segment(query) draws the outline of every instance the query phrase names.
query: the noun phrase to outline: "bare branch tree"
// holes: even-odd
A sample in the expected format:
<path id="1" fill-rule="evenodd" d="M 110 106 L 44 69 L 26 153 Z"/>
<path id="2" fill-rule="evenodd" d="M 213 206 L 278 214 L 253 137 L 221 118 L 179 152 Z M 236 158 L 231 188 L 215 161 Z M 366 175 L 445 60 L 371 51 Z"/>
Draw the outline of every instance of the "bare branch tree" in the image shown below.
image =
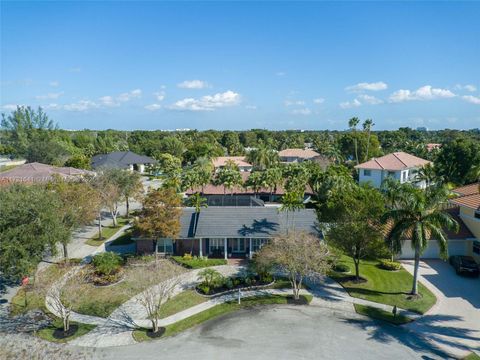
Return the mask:
<path id="1" fill-rule="evenodd" d="M 330 265 L 328 261 L 329 253 L 328 247 L 318 237 L 306 232 L 300 231 L 298 232 L 291 232 L 274 238 L 271 243 L 264 246 L 257 254 L 256 258 L 263 263 L 270 262 L 278 267 L 281 272 L 287 274 L 292 286 L 293 295 L 296 301 L 299 299 L 299 293 L 303 283 L 306 278 L 314 279 L 326 273 Z"/>

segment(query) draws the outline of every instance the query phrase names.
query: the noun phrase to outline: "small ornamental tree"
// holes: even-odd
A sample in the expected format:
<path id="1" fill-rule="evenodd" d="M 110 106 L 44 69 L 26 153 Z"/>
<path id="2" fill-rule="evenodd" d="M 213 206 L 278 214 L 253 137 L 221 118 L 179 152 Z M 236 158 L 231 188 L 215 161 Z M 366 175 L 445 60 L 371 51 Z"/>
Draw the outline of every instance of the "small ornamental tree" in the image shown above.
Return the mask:
<path id="1" fill-rule="evenodd" d="M 268 244 L 262 247 L 256 256 L 257 261 L 261 262 L 263 268 L 269 263 L 278 267 L 281 272 L 286 273 L 291 283 L 293 295 L 296 301 L 299 299 L 299 293 L 303 283 L 306 278 L 315 279 L 326 273 L 330 266 L 329 261 L 329 250 L 325 243 L 321 241 L 318 237 L 306 232 L 300 231 L 298 232 L 292 232 L 276 237 Z"/>
<path id="2" fill-rule="evenodd" d="M 160 329 L 159 324 L 163 304 L 173 296 L 176 288 L 180 283 L 180 276 L 183 272 L 180 267 L 168 261 L 164 261 L 153 264 L 142 272 L 136 272 L 133 281 L 147 289 L 136 296 L 136 300 L 145 310 L 147 317 L 151 321 L 153 333 L 158 333 Z M 152 287 L 151 284 L 157 284 Z"/>

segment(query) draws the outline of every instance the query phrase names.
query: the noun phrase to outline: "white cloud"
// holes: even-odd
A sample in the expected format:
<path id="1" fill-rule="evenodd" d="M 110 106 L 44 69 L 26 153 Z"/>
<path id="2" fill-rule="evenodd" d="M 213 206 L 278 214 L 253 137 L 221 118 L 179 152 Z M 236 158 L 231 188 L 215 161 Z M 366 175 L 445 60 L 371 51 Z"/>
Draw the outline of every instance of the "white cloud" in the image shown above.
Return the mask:
<path id="1" fill-rule="evenodd" d="M 102 105 L 109 107 L 115 107 L 121 105 L 113 98 L 115 97 L 109 96 L 102 96 L 104 97 L 100 97 L 99 99 Z"/>
<path id="2" fill-rule="evenodd" d="M 285 100 L 285 106 L 304 106 L 306 104 L 304 100 Z"/>
<path id="3" fill-rule="evenodd" d="M 83 111 L 87 111 L 91 109 L 98 108 L 99 106 L 98 104 L 92 101 L 88 100 L 80 100 L 79 102 L 64 105 L 62 109 L 69 111 L 77 111 L 81 112 Z"/>
<path id="4" fill-rule="evenodd" d="M 25 105 L 17 104 L 6 104 L 2 106 L 2 109 L 8 111 L 14 111 L 16 110 L 18 106 L 23 106 Z"/>
<path id="5" fill-rule="evenodd" d="M 471 92 L 475 92 L 477 89 L 477 87 L 471 84 L 461 85 L 462 84 L 457 84 L 456 86 L 455 84 L 455 89 L 460 90 L 465 90 Z"/>
<path id="6" fill-rule="evenodd" d="M 359 100 L 355 98 L 355 99 L 349 102 L 343 102 L 339 104 L 342 109 L 346 109 L 351 108 L 358 107 L 362 105 L 360 101 Z"/>
<path id="7" fill-rule="evenodd" d="M 60 82 L 58 81 L 51 81 L 50 83 L 49 81 L 49 86 L 53 87 L 57 87 L 60 86 Z"/>
<path id="8" fill-rule="evenodd" d="M 200 98 L 186 98 L 178 101 L 173 104 L 168 108 L 176 110 L 195 111 L 213 111 L 218 108 L 233 106 L 240 104 L 241 98 L 239 94 L 230 90 L 223 93 L 219 93 L 212 95 L 207 95 Z"/>
<path id="9" fill-rule="evenodd" d="M 431 100 L 441 98 L 451 98 L 457 96 L 448 89 L 434 88 L 430 85 L 426 85 L 416 90 L 412 91 L 403 89 L 396 91 L 391 94 L 389 98 L 390 102 L 400 102 L 418 100 Z"/>
<path id="10" fill-rule="evenodd" d="M 209 85 L 207 82 L 200 80 L 187 80 L 177 84 L 177 87 L 181 88 L 192 89 L 201 89 L 209 87 Z"/>
<path id="11" fill-rule="evenodd" d="M 308 108 L 302 108 L 300 109 L 295 109 L 290 112 L 294 115 L 309 115 L 313 112 Z"/>
<path id="12" fill-rule="evenodd" d="M 468 102 L 475 104 L 480 105 L 480 96 L 476 97 L 477 96 L 468 95 L 464 95 L 466 96 L 462 96 L 463 99 Z"/>
<path id="13" fill-rule="evenodd" d="M 36 99 L 39 100 L 53 99 L 57 99 L 64 94 L 62 93 L 64 92 L 59 92 L 57 93 L 47 93 L 49 94 L 35 96 Z"/>
<path id="14" fill-rule="evenodd" d="M 135 98 L 140 98 L 142 94 L 142 92 L 140 89 L 136 89 L 129 92 L 120 94 L 116 99 L 117 101 L 122 102 L 127 102 Z"/>
<path id="15" fill-rule="evenodd" d="M 375 97 L 376 96 L 372 96 L 364 94 L 360 94 L 358 97 L 358 98 L 361 102 L 366 104 L 375 105 L 383 103 L 383 100 L 380 99 Z"/>
<path id="16" fill-rule="evenodd" d="M 146 109 L 150 111 L 154 111 L 158 110 L 162 108 L 162 105 L 154 103 L 155 104 L 151 104 L 144 107 Z"/>
<path id="17" fill-rule="evenodd" d="M 364 82 L 353 85 L 348 86 L 344 89 L 347 91 L 353 92 L 372 91 L 376 91 L 385 90 L 389 87 L 388 86 L 387 84 L 381 81 L 380 82 L 376 82 L 370 83 Z"/>
<path id="18" fill-rule="evenodd" d="M 257 106 L 253 105 L 246 105 L 245 108 L 249 110 L 256 110 L 257 108 Z"/>
<path id="19" fill-rule="evenodd" d="M 48 110 L 60 110 L 62 109 L 62 105 L 61 105 L 54 103 L 49 103 L 51 104 L 43 105 L 42 107 L 43 109 Z"/>
<path id="20" fill-rule="evenodd" d="M 166 92 L 164 91 L 158 91 L 160 92 L 156 92 L 152 94 L 156 97 L 157 101 L 161 101 L 160 102 L 164 100 L 166 95 Z"/>
<path id="21" fill-rule="evenodd" d="M 313 99 L 313 102 L 316 104 L 321 104 L 325 102 L 325 99 L 323 98 L 317 98 Z"/>

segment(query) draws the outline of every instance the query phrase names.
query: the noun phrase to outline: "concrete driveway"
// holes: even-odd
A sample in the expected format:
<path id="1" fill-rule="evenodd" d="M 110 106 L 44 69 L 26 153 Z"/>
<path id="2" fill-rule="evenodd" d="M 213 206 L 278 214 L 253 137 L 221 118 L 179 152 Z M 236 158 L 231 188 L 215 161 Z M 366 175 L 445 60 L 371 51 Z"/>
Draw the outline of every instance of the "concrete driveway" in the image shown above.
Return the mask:
<path id="1" fill-rule="evenodd" d="M 408 325 L 412 330 L 420 331 L 434 343 L 460 356 L 465 355 L 469 348 L 480 352 L 480 279 L 458 276 L 448 262 L 440 260 L 425 260 L 420 263 L 420 281 L 432 291 L 437 296 L 437 303 L 427 313 L 424 317 Z M 403 261 L 404 267 L 413 274 L 413 261 Z"/>
<path id="2" fill-rule="evenodd" d="M 211 320 L 192 329 L 173 337 L 134 345 L 96 349 L 96 357 L 103 359 L 161 359 L 223 359 L 235 360 L 240 359 L 369 359 L 446 359 L 445 355 L 437 352 L 420 337 L 403 328 L 379 323 L 352 313 L 344 313 L 311 305 L 307 307 L 286 306 L 264 307 L 243 310 Z"/>

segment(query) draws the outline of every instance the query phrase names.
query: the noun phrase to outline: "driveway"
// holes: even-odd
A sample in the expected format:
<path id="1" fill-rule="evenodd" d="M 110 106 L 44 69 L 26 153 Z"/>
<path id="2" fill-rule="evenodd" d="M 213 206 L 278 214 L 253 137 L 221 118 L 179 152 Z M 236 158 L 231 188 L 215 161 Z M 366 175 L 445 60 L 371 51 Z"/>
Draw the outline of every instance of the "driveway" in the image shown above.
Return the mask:
<path id="1" fill-rule="evenodd" d="M 448 263 L 440 260 L 425 260 L 420 263 L 420 281 L 432 291 L 437 296 L 437 303 L 427 313 L 424 317 L 407 326 L 414 330 L 420 331 L 432 341 L 437 344 L 460 356 L 466 354 L 466 348 L 475 349 L 478 353 L 480 349 L 480 279 L 458 276 Z M 413 274 L 413 261 L 403 261 L 404 267 Z"/>
<path id="2" fill-rule="evenodd" d="M 430 345 L 415 334 L 402 328 L 378 323 L 351 313 L 344 313 L 311 305 L 307 307 L 281 306 L 246 309 L 211 320 L 176 336 L 134 345 L 96 349 L 96 356 L 102 359 L 177 359 L 232 359 L 401 359 L 446 359 L 444 355 L 435 352 Z"/>

